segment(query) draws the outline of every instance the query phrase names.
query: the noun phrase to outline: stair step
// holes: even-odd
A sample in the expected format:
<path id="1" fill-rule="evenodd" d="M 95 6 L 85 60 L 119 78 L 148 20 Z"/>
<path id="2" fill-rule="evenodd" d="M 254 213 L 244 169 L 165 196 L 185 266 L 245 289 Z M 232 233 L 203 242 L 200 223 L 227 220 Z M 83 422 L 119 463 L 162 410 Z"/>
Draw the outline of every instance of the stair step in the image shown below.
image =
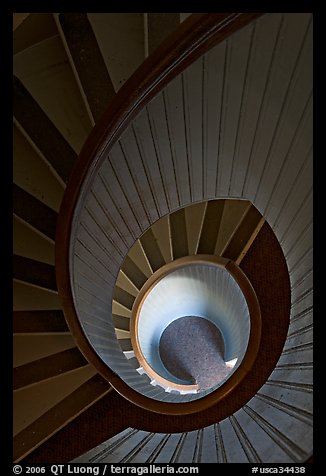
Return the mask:
<path id="1" fill-rule="evenodd" d="M 123 352 L 124 351 L 132 351 L 133 349 L 132 344 L 130 338 L 125 338 L 123 339 L 119 339 L 119 344 Z"/>
<path id="2" fill-rule="evenodd" d="M 42 333 L 67 333 L 69 330 L 62 311 L 60 310 L 34 310 L 30 311 L 14 311 L 13 316 L 13 331 L 20 334 L 25 333 L 29 334 Z"/>
<path id="3" fill-rule="evenodd" d="M 219 233 L 215 250 L 215 254 L 218 256 L 222 255 L 223 251 L 225 250 L 243 219 L 244 219 L 245 215 L 250 207 L 250 202 L 246 200 L 232 200 L 226 200 L 225 204 Z"/>
<path id="4" fill-rule="evenodd" d="M 26 14 L 14 14 L 17 15 L 24 15 L 25 17 L 21 23 L 17 27 L 14 31 L 13 38 L 13 53 L 15 54 L 34 45 L 35 44 L 41 42 L 50 37 L 57 35 L 57 29 L 53 17 L 51 13 L 32 13 Z"/>
<path id="5" fill-rule="evenodd" d="M 14 77 L 13 86 L 14 84 L 14 97 L 13 106 L 14 116 L 21 126 L 26 132 L 45 158 L 64 182 L 67 182 L 72 168 L 77 156 L 73 149 L 51 121 L 18 78 Z"/>
<path id="6" fill-rule="evenodd" d="M 140 290 L 143 285 L 147 280 L 147 277 L 128 255 L 127 255 L 121 268 L 121 270 L 138 290 Z"/>
<path id="7" fill-rule="evenodd" d="M 74 348 L 76 345 L 70 333 L 60 334 L 55 333 L 53 334 L 15 334 L 13 337 L 13 366 L 18 367 L 26 364 L 66 350 Z"/>
<path id="8" fill-rule="evenodd" d="M 169 215 L 169 219 L 171 238 L 171 242 L 172 254 L 173 260 L 186 256 L 188 256 L 189 252 L 187 236 L 187 229 L 186 222 L 185 209 L 181 209 Z"/>
<path id="9" fill-rule="evenodd" d="M 74 64 L 78 74 L 78 80 L 80 81 L 95 122 L 97 122 L 107 108 L 110 102 L 115 95 L 114 87 L 107 69 L 96 38 L 88 18 L 87 13 L 59 13 L 59 21 L 65 37 L 66 42 Z"/>
<path id="10" fill-rule="evenodd" d="M 193 13 L 180 13 L 180 23 L 182 22 L 192 14 Z"/>
<path id="11" fill-rule="evenodd" d="M 57 217 L 57 213 L 49 207 L 37 199 L 15 184 L 13 186 L 13 211 L 15 214 L 44 235 L 54 241 L 55 239 Z"/>
<path id="12" fill-rule="evenodd" d="M 139 240 L 138 239 L 130 249 L 128 253 L 128 255 L 146 277 L 147 279 L 151 276 L 152 272 L 152 271 L 149 265 L 143 249 L 141 245 Z"/>
<path id="13" fill-rule="evenodd" d="M 139 363 L 137 359 L 135 358 L 137 357 L 134 357 L 128 360 L 130 365 L 135 369 L 139 368 Z"/>
<path id="14" fill-rule="evenodd" d="M 135 297 L 129 294 L 129 293 L 122 289 L 117 286 L 115 286 L 113 294 L 113 300 L 117 302 L 129 310 L 131 310 L 135 299 Z"/>
<path id="15" fill-rule="evenodd" d="M 64 184 L 57 177 L 49 165 L 35 148 L 29 139 L 22 130 L 17 123 L 14 122 L 13 127 L 13 180 L 15 184 L 52 209 L 58 212 L 60 207 L 64 192 Z"/>
<path id="16" fill-rule="evenodd" d="M 164 263 L 168 263 L 172 261 L 171 247 L 170 240 L 171 242 L 170 235 L 169 216 L 163 216 L 162 218 L 154 222 L 151 227 L 151 230 L 163 257 Z M 138 243 L 140 248 L 144 255 L 144 251 L 138 241 L 136 244 Z M 151 270 L 148 277 L 152 274 Z"/>
<path id="17" fill-rule="evenodd" d="M 118 340 L 125 339 L 130 339 L 130 333 L 129 331 L 116 328 L 115 331 L 116 336 Z"/>
<path id="18" fill-rule="evenodd" d="M 14 368 L 13 379 L 13 389 L 17 390 L 22 388 L 50 378 L 58 375 L 84 366 L 89 364 L 80 352 L 78 348 L 72 348 L 26 364 L 18 367 Z"/>
<path id="19" fill-rule="evenodd" d="M 47 116 L 78 155 L 87 136 L 91 132 L 92 124 L 89 115 L 76 81 L 58 30 L 57 34 L 13 56 L 13 72 L 20 80 Z"/>
<path id="20" fill-rule="evenodd" d="M 200 237 L 207 204 L 207 202 L 203 202 L 191 205 L 185 209 L 185 217 L 186 221 L 187 237 L 189 250 L 189 254 L 192 255 L 196 254 L 198 247 Z"/>
<path id="21" fill-rule="evenodd" d="M 31 259 L 17 255 L 13 255 L 13 278 L 33 285 L 48 289 L 48 290 L 57 291 L 56 279 L 55 270 L 54 266 Z"/>
<path id="22" fill-rule="evenodd" d="M 130 318 L 123 316 L 118 315 L 113 313 L 112 318 L 114 326 L 114 327 L 122 330 L 129 331 L 130 329 Z"/>
<path id="23" fill-rule="evenodd" d="M 174 31 L 180 24 L 180 13 L 147 13 L 148 41 L 148 53 L 151 54 L 162 42 L 166 37 Z"/>
<path id="24" fill-rule="evenodd" d="M 13 253 L 22 256 L 52 265 L 55 265 L 55 249 L 54 242 L 50 239 L 47 238 L 26 222 L 14 214 L 13 217 Z"/>
<path id="25" fill-rule="evenodd" d="M 34 310 L 54 310 L 61 309 L 62 305 L 57 293 L 55 293 L 50 290 L 45 289 L 32 286 L 26 283 L 14 280 L 13 285 L 13 310 L 17 311 Z"/>
<path id="26" fill-rule="evenodd" d="M 138 289 L 131 281 L 122 271 L 120 268 L 116 282 L 116 286 L 117 286 L 125 291 L 131 295 L 135 297 L 138 295 L 139 291 Z"/>
<path id="27" fill-rule="evenodd" d="M 230 259 L 234 261 L 239 264 L 248 250 L 264 223 L 264 220 L 258 210 L 252 205 L 237 229 L 230 242 L 225 249 L 222 254 L 223 257 Z"/>
<path id="28" fill-rule="evenodd" d="M 90 22 L 107 68 L 110 74 L 115 90 L 118 91 L 140 65 L 144 59 L 144 28 L 143 13 L 102 13 L 87 13 Z"/>
<path id="29" fill-rule="evenodd" d="M 31 13 L 13 13 L 13 32 L 23 23 L 30 14 Z"/>
<path id="30" fill-rule="evenodd" d="M 224 210 L 225 200 L 215 200 L 213 201 L 209 201 L 207 204 L 199 242 L 197 252 L 197 254 L 214 254 L 221 223 L 223 211 Z"/>
<path id="31" fill-rule="evenodd" d="M 149 264 L 153 273 L 166 263 L 165 261 L 156 239 L 151 229 L 149 229 L 139 240 L 143 249 Z"/>
<path id="32" fill-rule="evenodd" d="M 112 389 L 107 381 L 98 374 L 91 378 L 53 407 L 42 415 L 35 421 L 19 433 L 14 438 L 14 461 L 17 462 L 23 458 L 65 426 L 96 402 L 103 397 Z"/>
<path id="33" fill-rule="evenodd" d="M 54 266 L 21 256 L 17 255 L 13 255 L 13 279 L 15 279 L 31 285 L 38 286 L 47 290 L 57 291 L 56 282 L 55 270 Z"/>

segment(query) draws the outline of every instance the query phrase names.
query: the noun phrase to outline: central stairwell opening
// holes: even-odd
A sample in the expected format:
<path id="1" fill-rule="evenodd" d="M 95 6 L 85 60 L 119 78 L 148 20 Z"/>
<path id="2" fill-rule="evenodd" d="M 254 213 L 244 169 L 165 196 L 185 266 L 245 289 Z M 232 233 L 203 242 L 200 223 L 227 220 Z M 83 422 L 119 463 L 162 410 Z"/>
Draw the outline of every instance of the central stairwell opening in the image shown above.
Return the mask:
<path id="1" fill-rule="evenodd" d="M 151 378 L 151 384 L 163 387 L 165 391 L 183 394 L 195 393 L 200 398 L 220 387 L 226 380 L 218 378 L 210 387 L 199 386 L 193 376 L 190 380 L 179 378 L 168 370 L 161 357 L 162 351 L 171 368 L 173 360 L 167 346 L 167 342 L 174 343 L 174 359 L 178 360 L 178 354 L 185 350 L 185 345 L 197 347 L 200 329 L 207 326 L 204 322 L 210 323 L 217 333 L 223 349 L 223 373 L 229 378 L 241 364 L 248 349 L 251 321 L 254 329 L 251 333 L 250 350 L 254 355 L 254 348 L 258 349 L 260 336 L 260 313 L 257 299 L 252 287 L 246 298 L 256 302 L 256 307 L 251 306 L 251 317 L 246 299 L 238 283 L 227 270 L 228 260 L 206 255 L 195 255 L 178 259 L 160 268 L 142 288 L 133 306 L 130 328 L 132 345 L 136 360 L 140 365 L 139 371 L 146 372 Z M 203 321 L 201 325 L 197 322 L 198 331 L 191 337 L 190 327 L 189 340 L 185 340 L 186 332 L 178 342 L 171 332 L 171 324 L 183 318 L 184 325 L 191 323 L 191 328 L 195 328 L 193 321 Z M 205 359 L 213 351 L 208 344 L 204 342 L 200 353 L 195 360 Z M 207 334 L 201 334 L 205 340 L 213 335 L 212 330 Z M 210 371 L 212 375 L 216 374 L 217 369 L 213 366 Z M 161 348 L 164 333 L 165 348 Z M 216 349 L 218 340 L 213 341 Z M 241 275 L 242 282 L 246 278 Z M 166 332 L 170 326 L 170 333 Z"/>

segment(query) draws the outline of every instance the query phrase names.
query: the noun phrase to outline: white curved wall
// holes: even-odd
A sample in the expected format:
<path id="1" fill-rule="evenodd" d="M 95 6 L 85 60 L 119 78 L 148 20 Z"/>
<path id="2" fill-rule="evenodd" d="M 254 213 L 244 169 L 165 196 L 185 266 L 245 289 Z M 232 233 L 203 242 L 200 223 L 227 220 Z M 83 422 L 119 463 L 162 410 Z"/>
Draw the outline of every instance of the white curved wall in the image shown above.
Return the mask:
<path id="1" fill-rule="evenodd" d="M 205 318 L 212 322 L 221 331 L 225 346 L 225 361 L 238 359 L 233 371 L 228 375 L 228 379 L 242 361 L 248 344 L 250 329 L 250 318 L 247 303 L 238 284 L 226 269 L 214 266 L 194 264 L 174 271 L 161 279 L 154 287 L 146 297 L 139 313 L 138 324 L 138 334 L 140 347 L 145 358 L 155 371 L 165 378 L 170 380 L 171 376 L 162 363 L 159 352 L 159 345 L 162 334 L 169 324 L 180 317 L 189 316 L 195 316 Z M 184 383 L 175 377 L 172 381 Z M 218 386 L 224 382 L 221 381 Z"/>

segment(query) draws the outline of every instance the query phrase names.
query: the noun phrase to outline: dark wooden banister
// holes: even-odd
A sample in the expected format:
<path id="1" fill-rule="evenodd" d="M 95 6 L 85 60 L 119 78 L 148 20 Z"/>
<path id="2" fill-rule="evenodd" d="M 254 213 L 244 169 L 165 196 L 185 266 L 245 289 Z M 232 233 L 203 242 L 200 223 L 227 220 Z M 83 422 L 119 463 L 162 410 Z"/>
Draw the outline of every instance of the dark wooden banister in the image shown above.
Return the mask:
<path id="1" fill-rule="evenodd" d="M 192 15 L 151 54 L 123 86 L 114 98 L 86 141 L 71 173 L 61 206 L 58 219 L 56 234 L 56 274 L 59 293 L 68 325 L 80 349 L 89 362 L 93 364 L 102 375 L 109 380 L 113 387 L 126 398 L 138 405 L 154 412 L 170 414 L 187 414 L 197 412 L 209 407 L 216 402 L 215 392 L 197 401 L 177 404 L 156 401 L 142 395 L 131 388 L 116 374 L 107 367 L 91 346 L 85 336 L 75 311 L 70 280 L 70 242 L 73 218 L 83 184 L 89 173 L 93 172 L 99 162 L 104 151 L 113 146 L 127 126 L 142 108 L 176 76 L 207 51 L 263 14 L 261 13 L 200 13 Z"/>

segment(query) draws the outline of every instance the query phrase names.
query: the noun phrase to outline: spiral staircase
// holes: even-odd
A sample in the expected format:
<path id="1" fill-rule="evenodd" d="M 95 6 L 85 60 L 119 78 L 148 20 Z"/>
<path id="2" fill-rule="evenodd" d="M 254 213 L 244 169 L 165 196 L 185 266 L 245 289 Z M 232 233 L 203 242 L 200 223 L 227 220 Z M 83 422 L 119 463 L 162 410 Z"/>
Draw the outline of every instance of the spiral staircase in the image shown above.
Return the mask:
<path id="1" fill-rule="evenodd" d="M 304 13 L 270 14 L 127 14 L 14 13 L 14 175 L 13 198 L 14 260 L 14 460 L 29 463 L 60 462 L 293 463 L 312 461 L 312 114 L 312 15 Z M 168 391 L 143 369 L 135 348 L 133 312 L 142 290 L 163 270 L 172 268 L 181 260 L 195 260 L 204 257 L 224 260 L 246 277 L 258 300 L 261 316 L 261 337 L 248 365 L 237 369 L 227 393 L 222 387 L 200 394 Z M 255 320 L 250 335 L 258 328 Z"/>

